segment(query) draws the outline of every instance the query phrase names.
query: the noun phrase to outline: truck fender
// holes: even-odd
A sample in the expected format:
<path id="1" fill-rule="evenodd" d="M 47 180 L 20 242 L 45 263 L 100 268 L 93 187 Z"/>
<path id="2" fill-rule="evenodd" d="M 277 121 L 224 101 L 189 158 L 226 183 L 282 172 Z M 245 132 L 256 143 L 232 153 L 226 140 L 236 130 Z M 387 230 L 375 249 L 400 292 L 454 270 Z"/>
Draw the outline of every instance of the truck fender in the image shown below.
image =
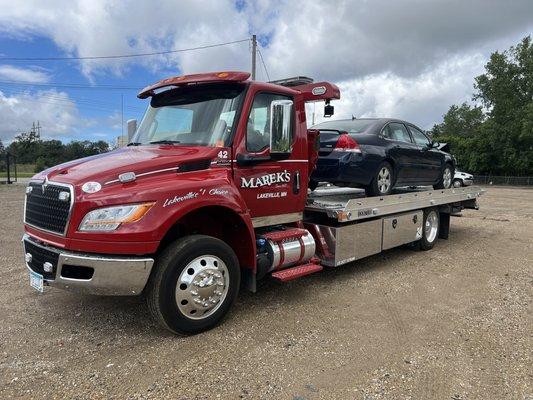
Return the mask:
<path id="1" fill-rule="evenodd" d="M 228 207 L 221 205 L 203 205 L 188 210 L 178 218 L 166 232 L 161 241 L 158 249 L 161 250 L 171 242 L 180 237 L 193 234 L 201 234 L 211 236 L 219 239 L 225 242 L 235 251 L 241 268 L 251 269 L 255 274 L 256 264 L 256 255 L 255 236 L 250 215 L 247 212 L 239 213 Z"/>

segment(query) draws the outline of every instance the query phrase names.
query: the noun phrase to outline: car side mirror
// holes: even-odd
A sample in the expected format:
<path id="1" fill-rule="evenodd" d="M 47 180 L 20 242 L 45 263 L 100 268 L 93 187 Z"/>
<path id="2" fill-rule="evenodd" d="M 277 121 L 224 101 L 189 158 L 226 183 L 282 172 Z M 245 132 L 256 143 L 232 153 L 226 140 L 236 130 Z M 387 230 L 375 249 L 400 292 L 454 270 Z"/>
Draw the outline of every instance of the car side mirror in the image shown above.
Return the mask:
<path id="1" fill-rule="evenodd" d="M 274 157 L 281 157 L 292 154 L 292 139 L 291 135 L 293 107 L 293 100 L 273 100 L 270 106 L 270 154 Z"/>

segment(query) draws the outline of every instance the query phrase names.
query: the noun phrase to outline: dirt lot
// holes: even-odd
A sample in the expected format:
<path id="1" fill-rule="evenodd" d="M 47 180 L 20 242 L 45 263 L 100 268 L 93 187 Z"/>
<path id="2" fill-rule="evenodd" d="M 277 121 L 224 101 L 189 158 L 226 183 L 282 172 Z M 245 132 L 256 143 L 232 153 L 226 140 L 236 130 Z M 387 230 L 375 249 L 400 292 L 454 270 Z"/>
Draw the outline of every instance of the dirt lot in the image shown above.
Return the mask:
<path id="1" fill-rule="evenodd" d="M 0 294 L 0 398 L 54 398 L 293 399 L 533 399 L 532 339 L 533 227 L 533 189 L 492 188 L 480 201 L 481 211 L 465 211 L 463 217 L 453 219 L 450 240 L 440 241 L 431 252 L 415 252 L 402 247 L 335 270 L 330 270 L 287 284 L 267 282 L 257 295 L 242 293 L 228 319 L 219 328 L 195 337 L 181 338 L 170 335 L 152 322 L 141 299 L 81 296 L 49 288 L 41 295 L 30 288 L 21 252 L 23 186 L 0 187 L 0 277 L 3 285 Z"/>

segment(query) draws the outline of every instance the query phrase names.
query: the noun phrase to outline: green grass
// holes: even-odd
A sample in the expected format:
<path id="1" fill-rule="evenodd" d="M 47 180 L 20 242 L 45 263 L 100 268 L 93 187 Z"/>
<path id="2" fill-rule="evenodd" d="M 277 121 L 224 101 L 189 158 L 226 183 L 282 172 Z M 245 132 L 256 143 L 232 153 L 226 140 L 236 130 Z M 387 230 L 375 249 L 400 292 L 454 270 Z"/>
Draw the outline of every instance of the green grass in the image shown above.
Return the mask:
<path id="1" fill-rule="evenodd" d="M 27 178 L 31 177 L 36 174 L 35 173 L 35 165 L 33 164 L 17 164 L 16 167 L 17 173 L 17 177 L 22 178 Z M 7 178 L 7 172 L 5 171 L 0 171 L 0 179 L 4 179 Z M 12 179 L 14 179 L 14 173 L 12 169 L 12 174 Z"/>

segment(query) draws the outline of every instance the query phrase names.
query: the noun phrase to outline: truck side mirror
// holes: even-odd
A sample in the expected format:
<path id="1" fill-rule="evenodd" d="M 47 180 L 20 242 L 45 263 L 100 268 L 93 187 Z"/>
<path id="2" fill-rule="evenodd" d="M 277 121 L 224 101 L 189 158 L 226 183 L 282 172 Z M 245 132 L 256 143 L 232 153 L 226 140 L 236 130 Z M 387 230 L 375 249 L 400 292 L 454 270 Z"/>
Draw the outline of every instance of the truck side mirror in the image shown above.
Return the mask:
<path id="1" fill-rule="evenodd" d="M 331 117 L 334 113 L 334 106 L 333 106 L 328 103 L 327 103 L 324 108 L 324 117 L 327 118 Z"/>
<path id="2" fill-rule="evenodd" d="M 292 124 L 293 104 L 293 100 L 275 100 L 271 102 L 270 109 L 270 154 L 274 156 L 278 155 L 290 155 L 292 151 Z"/>

